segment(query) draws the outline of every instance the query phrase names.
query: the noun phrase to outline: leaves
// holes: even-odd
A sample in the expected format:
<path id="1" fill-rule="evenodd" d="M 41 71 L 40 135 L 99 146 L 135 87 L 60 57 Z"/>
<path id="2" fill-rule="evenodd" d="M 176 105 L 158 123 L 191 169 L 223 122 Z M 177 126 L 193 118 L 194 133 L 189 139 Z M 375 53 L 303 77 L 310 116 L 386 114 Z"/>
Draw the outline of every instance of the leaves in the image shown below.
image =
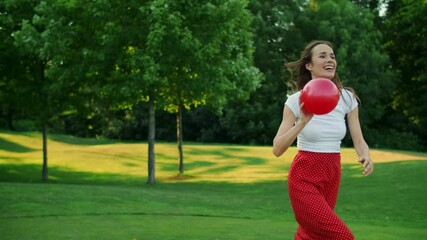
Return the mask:
<path id="1" fill-rule="evenodd" d="M 270 144 L 269 136 L 275 133 L 286 96 L 288 75 L 283 71 L 283 62 L 296 60 L 305 44 L 314 39 L 326 39 L 334 43 L 338 62 L 338 71 L 345 85 L 354 87 L 362 100 L 361 114 L 362 124 L 374 130 L 379 124 L 409 131 L 425 136 L 425 106 L 419 104 L 425 97 L 425 31 L 424 22 L 426 5 L 423 1 L 407 0 L 389 0 L 386 15 L 378 16 L 383 1 L 354 0 L 350 1 L 327 0 L 321 1 L 236 0 L 195 1 L 181 0 L 119 1 L 47 0 L 5 0 L 0 2 L 0 36 L 5 40 L 0 43 L 0 101 L 3 109 L 15 108 L 25 116 L 35 116 L 48 110 L 56 122 L 64 112 L 89 116 L 95 113 L 107 122 L 112 114 L 155 98 L 157 109 L 175 112 L 180 104 L 189 110 L 205 105 L 228 120 L 209 124 L 227 132 L 234 131 L 232 138 L 238 141 L 246 141 L 247 136 L 262 136 L 261 144 Z M 35 102 L 29 107 L 27 102 Z"/>
<path id="2" fill-rule="evenodd" d="M 385 35 L 387 39 L 385 44 L 387 51 L 391 58 L 393 68 L 399 70 L 400 74 L 396 80 L 397 84 L 393 95 L 394 99 L 393 104 L 393 108 L 406 117 L 408 121 L 417 133 L 421 135 L 421 139 L 426 139 L 427 131 L 425 127 L 427 123 L 427 107 L 423 104 L 427 99 L 425 92 L 427 89 L 427 68 L 425 63 L 427 62 L 427 48 L 424 42 L 427 37 L 427 31 L 424 24 L 427 20 L 427 5 L 426 1 L 407 0 L 403 1 L 390 1 L 385 22 Z"/>

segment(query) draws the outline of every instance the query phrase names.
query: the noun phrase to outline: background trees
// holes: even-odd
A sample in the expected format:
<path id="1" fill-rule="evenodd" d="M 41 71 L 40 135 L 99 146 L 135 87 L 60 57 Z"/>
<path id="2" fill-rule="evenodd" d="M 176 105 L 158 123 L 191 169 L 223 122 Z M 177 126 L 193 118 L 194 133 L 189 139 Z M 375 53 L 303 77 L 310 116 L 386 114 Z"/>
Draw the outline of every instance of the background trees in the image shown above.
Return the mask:
<path id="1" fill-rule="evenodd" d="M 338 62 L 338 73 L 345 86 L 354 88 L 361 100 L 360 111 L 361 120 L 364 127 L 364 135 L 371 144 L 376 144 L 381 140 L 377 138 L 379 128 L 386 132 L 382 127 L 381 120 L 386 117 L 386 111 L 387 107 L 392 100 L 391 94 L 393 90 L 395 82 L 395 74 L 389 69 L 390 62 L 388 57 L 382 46 L 382 35 L 375 25 L 375 17 L 369 9 L 344 1 L 330 1 L 322 1 L 308 6 L 307 15 L 298 19 L 297 27 L 301 25 L 310 30 L 306 32 L 305 39 L 312 39 L 317 38 L 328 39 L 335 45 Z M 376 138 L 375 142 L 371 141 Z M 350 140 L 345 143 L 349 144 Z"/>
<path id="2" fill-rule="evenodd" d="M 316 39 L 326 39 L 334 44 L 338 59 L 338 72 L 345 85 L 354 88 L 362 100 L 361 119 L 367 140 L 374 147 L 425 150 L 427 108 L 420 103 L 424 101 L 426 84 L 425 69 L 425 30 L 426 2 L 413 0 L 367 1 L 265 1 L 261 0 L 177 1 L 151 0 L 142 4 L 137 1 L 92 2 L 83 4 L 79 1 L 5 1 L 0 2 L 0 75 L 0 126 L 7 129 L 30 130 L 43 125 L 38 116 L 47 116 L 51 131 L 90 137 L 102 136 L 133 140 L 147 140 L 149 129 L 154 123 L 149 121 L 149 112 L 156 113 L 156 139 L 173 142 L 177 137 L 177 122 L 183 126 L 178 138 L 189 141 L 270 145 L 279 124 L 286 94 L 292 91 L 288 84 L 288 76 L 282 67 L 284 62 L 296 59 L 307 42 Z M 344 144 L 352 144 L 347 139 Z"/>
<path id="3" fill-rule="evenodd" d="M 392 0 L 388 2 L 388 9 L 384 18 L 384 24 L 385 48 L 390 57 L 393 69 L 398 73 L 398 77 L 394 79 L 396 86 L 392 93 L 391 109 L 398 112 L 386 123 L 396 131 L 406 135 L 406 139 L 413 140 L 407 143 L 420 148 L 427 146 L 427 106 L 424 104 L 427 100 L 427 96 L 425 92 L 427 89 L 427 47 L 424 43 L 427 36 L 427 29 L 424 27 L 427 22 L 427 3 L 422 1 L 410 0 Z M 398 147 L 398 143 L 391 147 Z"/>
<path id="4" fill-rule="evenodd" d="M 22 21 L 22 28 L 14 32 L 15 43 L 21 50 L 42 64 L 32 64 L 39 68 L 35 71 L 30 71 L 38 82 L 38 88 L 30 88 L 36 93 L 34 101 L 41 104 L 33 106 L 34 114 L 40 119 L 45 133 L 48 123 L 52 126 L 63 121 L 63 129 L 72 134 L 79 133 L 85 136 L 103 136 L 110 128 L 116 114 L 141 106 L 141 102 L 148 102 L 149 182 L 154 184 L 154 151 L 155 107 L 173 113 L 177 113 L 177 131 L 180 166 L 179 170 L 183 174 L 182 133 L 182 109 L 200 105 L 208 105 L 213 109 L 219 110 L 231 99 L 239 100 L 247 98 L 250 92 L 258 87 L 262 77 L 252 60 L 253 49 L 252 34 L 250 30 L 251 16 L 244 1 L 227 0 L 203 3 L 193 3 L 186 1 L 177 1 L 171 2 L 159 0 L 141 4 L 137 1 L 96 2 L 86 3 L 79 1 L 42 1 L 34 8 L 35 12 L 31 19 Z M 47 170 L 47 160 L 45 160 L 43 168 Z M 66 127 L 71 124 L 74 131 Z"/>
<path id="5" fill-rule="evenodd" d="M 32 18 L 38 1 L 30 0 L 15 1 L 9 0 L 0 2 L 0 68 L 0 122 L 1 126 L 13 130 L 16 128 L 17 121 L 21 118 L 32 119 L 29 111 L 32 108 L 26 103 L 31 102 L 33 89 L 38 86 L 32 74 L 38 66 L 35 59 L 30 56 L 22 49 L 17 46 L 13 37 L 14 33 L 22 28 L 22 21 L 27 20 Z"/>
<path id="6" fill-rule="evenodd" d="M 183 135 L 182 126 L 182 111 L 202 105 L 207 105 L 213 109 L 219 110 L 231 99 L 245 99 L 259 84 L 261 77 L 258 70 L 253 66 L 252 55 L 253 51 L 252 36 L 250 31 L 251 15 L 246 9 L 245 1 L 223 0 L 214 2 L 196 3 L 185 1 L 155 1 L 143 10 L 147 12 L 148 19 L 153 25 L 149 34 L 158 32 L 155 59 L 155 63 L 159 65 L 158 75 L 167 82 L 165 87 L 161 89 L 159 96 L 163 103 L 163 109 L 176 115 L 176 123 L 179 158 L 179 173 L 184 173 L 183 161 L 182 140 Z"/>

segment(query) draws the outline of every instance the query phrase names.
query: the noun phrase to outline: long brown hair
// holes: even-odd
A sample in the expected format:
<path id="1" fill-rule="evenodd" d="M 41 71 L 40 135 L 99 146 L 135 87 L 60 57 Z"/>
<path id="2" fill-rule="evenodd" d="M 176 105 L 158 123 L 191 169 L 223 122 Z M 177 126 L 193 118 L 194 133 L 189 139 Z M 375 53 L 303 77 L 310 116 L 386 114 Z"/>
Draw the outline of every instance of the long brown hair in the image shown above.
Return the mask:
<path id="1" fill-rule="evenodd" d="M 312 79 L 310 71 L 306 69 L 306 65 L 312 61 L 312 49 L 318 45 L 323 44 L 327 45 L 333 49 L 333 46 L 331 42 L 323 40 L 315 40 L 310 42 L 301 53 L 301 55 L 299 59 L 295 61 L 285 63 L 285 67 L 290 73 L 290 82 L 295 86 L 298 91 L 303 89 L 306 84 Z M 353 89 L 348 87 L 344 87 L 337 73 L 336 72 L 331 80 L 340 90 L 344 88 L 352 92 L 356 99 L 360 104 L 360 100 Z M 296 74 L 296 80 L 295 77 L 295 72 Z"/>

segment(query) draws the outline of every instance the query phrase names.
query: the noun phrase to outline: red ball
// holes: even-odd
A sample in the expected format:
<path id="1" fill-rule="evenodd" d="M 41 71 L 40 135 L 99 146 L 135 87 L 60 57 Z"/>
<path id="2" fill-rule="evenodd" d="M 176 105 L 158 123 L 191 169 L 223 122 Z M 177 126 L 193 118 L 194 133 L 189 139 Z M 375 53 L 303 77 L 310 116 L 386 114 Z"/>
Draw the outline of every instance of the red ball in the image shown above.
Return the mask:
<path id="1" fill-rule="evenodd" d="M 304 110 L 309 113 L 320 115 L 326 114 L 330 112 L 335 108 L 338 103 L 340 96 L 339 91 L 335 84 L 331 80 L 324 78 L 317 78 L 309 81 L 304 87 L 301 93 L 300 99 L 303 104 L 304 102 Z"/>

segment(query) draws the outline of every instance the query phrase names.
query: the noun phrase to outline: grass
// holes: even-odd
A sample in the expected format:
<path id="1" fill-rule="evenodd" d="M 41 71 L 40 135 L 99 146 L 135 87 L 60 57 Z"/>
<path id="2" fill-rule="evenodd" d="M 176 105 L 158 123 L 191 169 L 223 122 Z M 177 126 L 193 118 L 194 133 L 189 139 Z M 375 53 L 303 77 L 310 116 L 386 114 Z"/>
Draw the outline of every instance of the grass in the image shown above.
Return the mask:
<path id="1" fill-rule="evenodd" d="M 59 135 L 49 137 L 49 183 L 41 183 L 41 136 L 37 133 L 15 133 L 2 131 L 0 137 L 0 239 L 124 239 L 161 240 L 178 239 L 211 240 L 292 239 L 296 226 L 287 194 L 286 174 L 296 150 L 292 149 L 282 158 L 272 157 L 271 147 L 230 145 L 204 145 L 188 143 L 184 144 L 186 175 L 177 177 L 177 156 L 175 143 L 160 143 L 156 144 L 156 172 L 158 183 L 153 186 L 146 184 L 147 160 L 147 144 L 91 139 L 82 139 Z M 426 187 L 427 154 L 395 151 L 372 150 L 371 154 L 376 163 L 375 173 L 369 177 L 363 177 L 353 149 L 343 149 L 343 176 L 336 211 L 352 230 L 357 239 L 380 239 L 384 240 L 427 239 L 426 205 L 427 193 Z"/>

